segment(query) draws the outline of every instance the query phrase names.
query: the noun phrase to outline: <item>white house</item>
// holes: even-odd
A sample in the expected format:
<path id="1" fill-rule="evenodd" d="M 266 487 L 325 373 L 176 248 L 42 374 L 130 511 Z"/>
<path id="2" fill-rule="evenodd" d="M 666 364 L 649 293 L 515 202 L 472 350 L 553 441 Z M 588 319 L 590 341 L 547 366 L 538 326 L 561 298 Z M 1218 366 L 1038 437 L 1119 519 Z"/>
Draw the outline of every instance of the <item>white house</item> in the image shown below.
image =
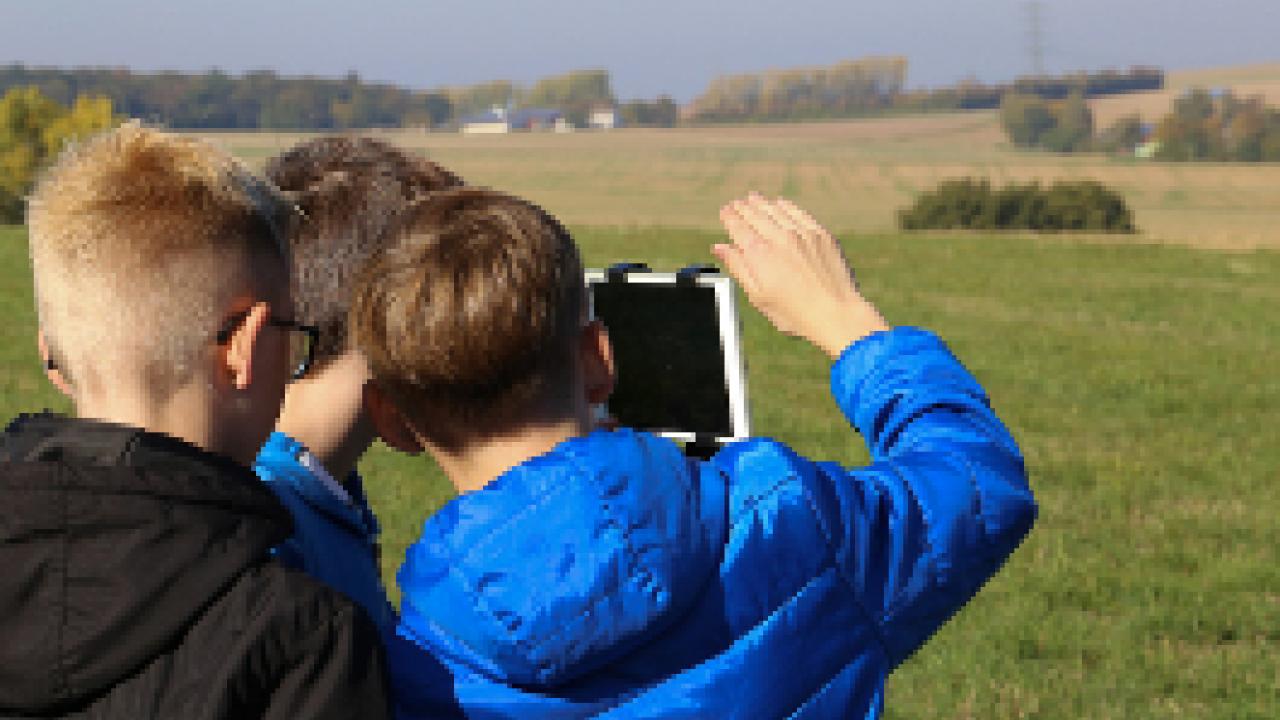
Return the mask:
<path id="1" fill-rule="evenodd" d="M 618 114 L 616 108 L 608 106 L 598 106 L 592 108 L 588 116 L 588 127 L 594 129 L 612 129 L 618 126 Z"/>
<path id="2" fill-rule="evenodd" d="M 460 132 L 464 134 L 502 134 L 510 132 L 511 128 L 505 108 L 496 105 L 491 111 L 467 117 L 460 120 Z"/>

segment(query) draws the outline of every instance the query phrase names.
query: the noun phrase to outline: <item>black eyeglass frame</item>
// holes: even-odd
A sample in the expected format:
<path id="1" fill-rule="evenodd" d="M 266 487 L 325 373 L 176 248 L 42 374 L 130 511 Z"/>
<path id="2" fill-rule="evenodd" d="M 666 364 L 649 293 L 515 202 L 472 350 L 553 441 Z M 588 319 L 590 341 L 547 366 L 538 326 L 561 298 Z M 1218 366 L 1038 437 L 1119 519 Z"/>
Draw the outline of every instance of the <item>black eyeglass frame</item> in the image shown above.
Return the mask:
<path id="1" fill-rule="evenodd" d="M 293 371 L 291 379 L 298 380 L 305 376 L 312 366 L 314 362 L 316 350 L 320 337 L 320 330 L 317 326 L 304 324 L 291 320 L 280 319 L 274 316 L 269 316 L 266 322 L 272 326 L 305 333 L 309 338 L 306 357 L 302 361 Z M 218 345 L 224 345 L 229 342 L 232 334 L 247 317 L 252 309 L 247 309 L 229 317 L 223 327 L 215 336 L 215 340 Z"/>

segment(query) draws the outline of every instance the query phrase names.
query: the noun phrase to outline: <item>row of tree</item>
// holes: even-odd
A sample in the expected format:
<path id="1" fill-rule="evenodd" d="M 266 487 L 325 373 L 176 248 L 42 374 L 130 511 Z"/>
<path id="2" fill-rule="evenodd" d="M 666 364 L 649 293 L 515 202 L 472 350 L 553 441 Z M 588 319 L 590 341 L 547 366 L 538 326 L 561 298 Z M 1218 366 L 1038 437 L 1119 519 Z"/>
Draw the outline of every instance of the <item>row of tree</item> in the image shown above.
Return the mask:
<path id="1" fill-rule="evenodd" d="M 967 83 L 937 89 L 908 91 L 906 86 L 908 62 L 904 57 L 871 57 L 818 68 L 802 68 L 717 77 L 683 112 L 669 96 L 618 104 L 607 70 L 580 70 L 541 79 L 528 88 L 503 80 L 466 86 L 416 90 L 364 81 L 354 72 L 340 78 L 282 77 L 265 70 L 235 76 L 216 70 L 195 75 L 174 72 L 139 73 L 117 68 L 33 68 L 18 64 L 0 66 L 0 93 L 15 87 L 35 86 L 47 97 L 68 106 L 82 95 L 107 97 L 121 114 L 181 129 L 334 130 L 375 127 L 445 127 L 492 107 L 545 107 L 560 110 L 575 125 L 585 124 L 589 110 L 596 105 L 617 106 L 622 120 L 629 125 L 673 126 L 683 118 L 693 122 L 731 122 L 853 117 L 894 112 L 996 108 L 1011 93 L 1055 100 L 1077 93 L 1085 97 L 1163 87 L 1163 72 L 1149 68 L 1049 77 L 1027 77 L 1002 85 Z"/>
<path id="2" fill-rule="evenodd" d="M 201 75 L 170 72 L 147 74 L 121 69 L 78 68 L 74 69 L 33 68 L 14 64 L 0 67 L 0 93 L 16 87 L 37 87 L 43 95 L 67 106 L 83 95 L 108 98 L 119 113 L 180 129 L 340 130 L 349 128 L 446 126 L 492 107 L 546 107 L 561 110 L 573 124 L 585 124 L 591 106 L 617 104 L 606 70 L 581 70 L 545 78 L 526 88 L 506 80 L 422 91 L 366 82 L 354 73 L 338 79 L 281 77 L 267 70 L 233 76 L 214 69 Z M 624 104 L 633 124 L 672 125 L 677 119 L 673 100 L 661 97 L 652 101 L 635 101 Z"/>
<path id="3" fill-rule="evenodd" d="M 110 100 L 102 97 L 79 97 L 69 108 L 44 96 L 37 88 L 28 87 L 10 90 L 0 98 L 0 223 L 20 223 L 23 219 L 24 199 L 30 190 L 39 172 L 68 142 L 114 126 L 120 120 L 113 112 Z"/>
<path id="4" fill-rule="evenodd" d="M 1018 147 L 1043 149 L 1055 152 L 1104 152 L 1116 154 L 1133 154 L 1139 146 L 1148 141 L 1153 143 L 1153 157 L 1158 160 L 1243 162 L 1280 161 L 1280 108 L 1267 107 L 1261 97 L 1239 98 L 1230 92 L 1213 93 L 1198 88 L 1175 100 L 1172 111 L 1150 130 L 1137 114 L 1121 117 L 1109 127 L 1095 133 L 1093 116 L 1083 95 L 1075 93 L 1062 100 L 1048 100 L 1027 94 L 1013 94 L 1004 98 L 1000 113 L 1002 124 L 1011 141 Z"/>
<path id="5" fill-rule="evenodd" d="M 1216 94 L 1203 90 L 1196 90 L 1175 101 L 1173 109 L 1156 127 L 1154 137 L 1158 148 L 1155 154 L 1156 159 L 1175 161 L 1193 161 L 1280 162 L 1280 108 L 1266 106 L 1261 97 L 1239 98 L 1229 92 Z"/>
<path id="6" fill-rule="evenodd" d="M 755 120 L 785 120 L 859 115 L 886 108 L 905 88 L 908 61 L 902 57 L 873 57 L 844 62 L 828 67 L 775 70 L 757 74 L 742 74 L 717 77 L 689 106 L 685 115 L 693 121 L 712 122 Z"/>
<path id="7" fill-rule="evenodd" d="M 1164 84 L 1164 72 L 1156 68 L 1136 67 L 1122 73 L 1113 70 L 1057 76 L 1022 77 L 1009 84 L 988 85 L 969 81 L 951 87 L 906 91 L 907 59 L 900 57 L 871 57 L 826 67 L 783 70 L 717 77 L 686 109 L 685 116 L 694 122 L 738 122 L 850 117 L 887 113 L 998 108 L 1009 96 L 1034 97 L 1048 101 L 1061 100 L 1074 96 L 1087 97 L 1160 89 Z"/>

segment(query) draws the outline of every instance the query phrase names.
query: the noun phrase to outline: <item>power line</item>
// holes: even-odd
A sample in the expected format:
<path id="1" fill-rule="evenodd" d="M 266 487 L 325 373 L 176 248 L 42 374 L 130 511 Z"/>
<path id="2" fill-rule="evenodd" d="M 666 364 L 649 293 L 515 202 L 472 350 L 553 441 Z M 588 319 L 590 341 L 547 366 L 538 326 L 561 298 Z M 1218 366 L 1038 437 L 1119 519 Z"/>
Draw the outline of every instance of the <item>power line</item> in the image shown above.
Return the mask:
<path id="1" fill-rule="evenodd" d="M 1032 72 L 1036 76 L 1041 77 L 1045 75 L 1044 58 L 1043 15 L 1044 4 L 1042 0 L 1029 0 L 1025 6 L 1028 12 L 1029 48 Z"/>

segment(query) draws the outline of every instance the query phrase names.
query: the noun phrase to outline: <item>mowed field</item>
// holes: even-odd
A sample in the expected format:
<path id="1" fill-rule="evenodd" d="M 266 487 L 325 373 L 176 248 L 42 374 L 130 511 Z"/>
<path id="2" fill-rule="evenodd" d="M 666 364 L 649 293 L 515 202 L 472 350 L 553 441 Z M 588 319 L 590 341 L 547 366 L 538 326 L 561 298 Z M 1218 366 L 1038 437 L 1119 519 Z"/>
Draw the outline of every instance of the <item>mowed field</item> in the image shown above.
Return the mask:
<path id="1" fill-rule="evenodd" d="M 631 129 L 602 133 L 465 136 L 454 133 L 386 132 L 386 138 L 429 156 L 476 184 L 490 185 L 531 198 L 570 224 L 582 226 L 716 228 L 719 205 L 751 189 L 791 197 L 833 226 L 865 233 L 894 231 L 898 210 L 945 178 L 986 177 L 997 183 L 1093 178 L 1119 189 L 1134 210 L 1141 234 L 1133 240 L 1223 249 L 1280 248 L 1280 165 L 1168 164 L 1092 155 L 1065 156 L 1014 150 L 1005 138 L 994 111 L 820 123 L 666 129 Z M 1170 75 L 1168 92 L 1094 101 L 1101 122 L 1120 114 L 1141 110 L 1156 118 L 1169 110 L 1174 96 L 1187 86 L 1236 87 L 1245 93 L 1263 89 L 1280 105 L 1280 68 L 1279 64 Z M 254 164 L 308 136 L 296 134 L 226 133 L 211 136 Z"/>
<path id="2" fill-rule="evenodd" d="M 1021 444 L 1041 512 L 1037 527 L 1001 573 L 889 682 L 887 717 L 898 719 L 1280 718 L 1280 469 L 1276 424 L 1280 393 L 1275 354 L 1280 344 L 1280 252 L 1221 252 L 1155 245 L 1012 236 L 841 234 L 867 293 L 894 323 L 925 326 L 939 332 L 987 388 L 995 406 Z M 817 351 L 771 330 L 760 315 L 746 307 L 744 329 L 755 428 L 815 457 L 860 464 L 867 455 L 827 395 L 827 364 Z M 33 339 L 35 329 L 25 237 L 20 227 L 0 230 L 0 411 L 5 417 L 46 406 L 67 410 L 40 374 Z M 395 594 L 394 571 L 424 520 L 452 494 L 428 460 L 397 455 L 379 444 L 361 464 L 384 529 L 383 573 Z M 592 266 L 631 258 L 665 269 L 707 259 L 714 232 L 655 228 L 597 228 L 573 226 Z"/>

